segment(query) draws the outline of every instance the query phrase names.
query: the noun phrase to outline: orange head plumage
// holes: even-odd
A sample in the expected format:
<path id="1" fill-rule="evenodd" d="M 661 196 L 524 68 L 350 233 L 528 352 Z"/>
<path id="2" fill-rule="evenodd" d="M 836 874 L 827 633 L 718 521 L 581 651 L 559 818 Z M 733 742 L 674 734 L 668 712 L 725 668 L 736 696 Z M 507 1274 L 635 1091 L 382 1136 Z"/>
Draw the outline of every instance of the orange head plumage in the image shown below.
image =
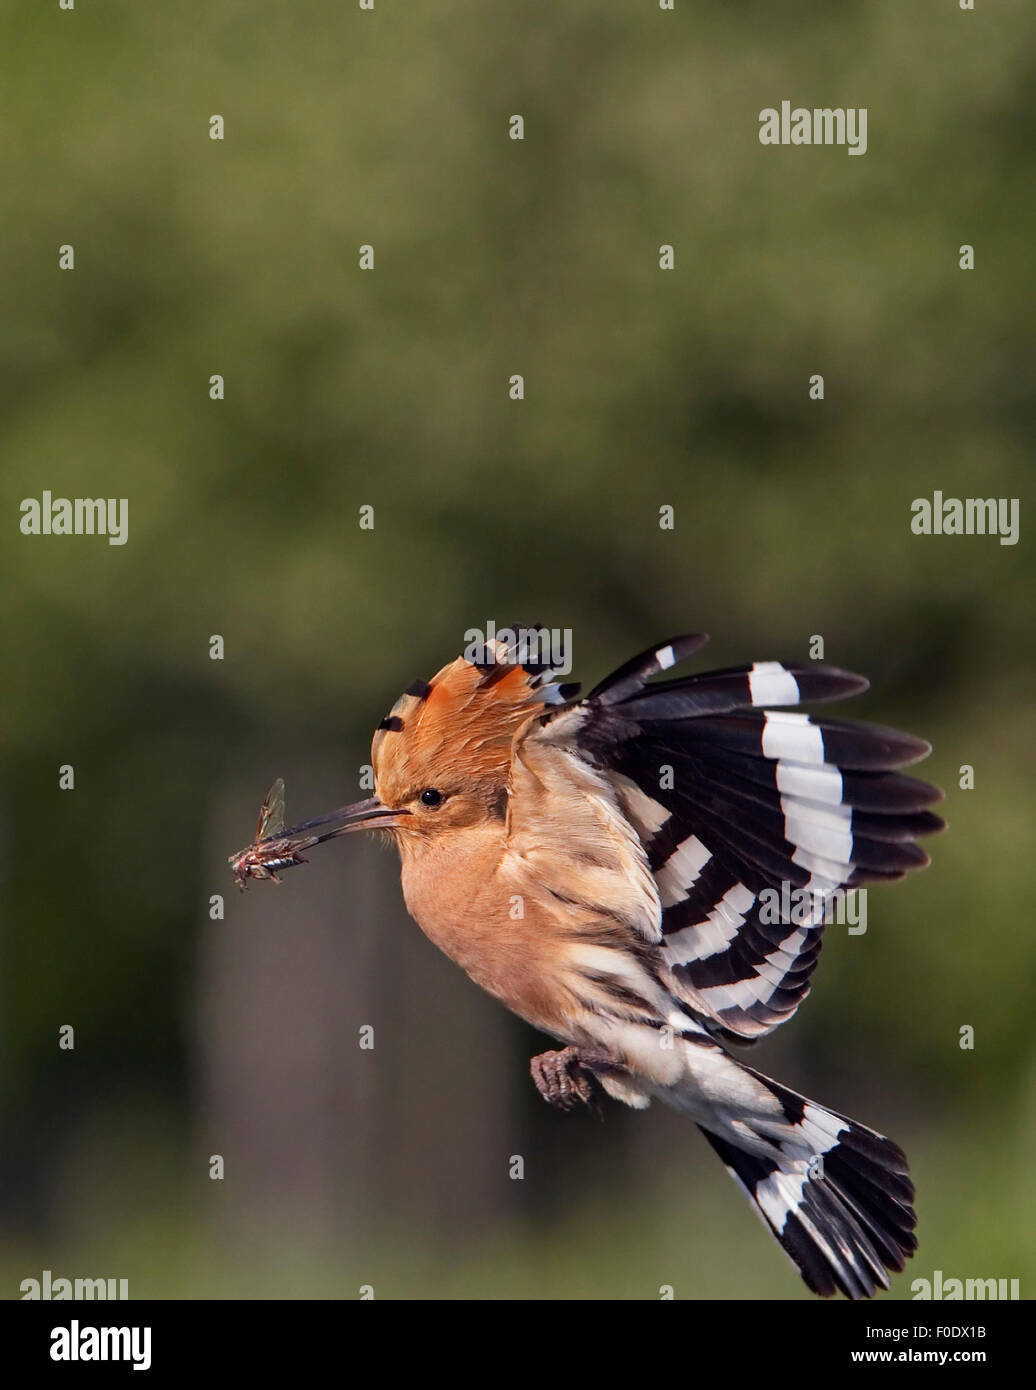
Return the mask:
<path id="1" fill-rule="evenodd" d="M 488 654 L 497 658 L 490 664 L 480 666 L 461 657 L 441 669 L 430 681 L 416 681 L 400 698 L 374 734 L 372 754 L 377 799 L 385 808 L 409 813 L 388 827 L 414 836 L 504 817 L 512 744 L 516 734 L 549 703 L 558 699 L 558 687 L 543 683 L 543 673 L 512 661 L 507 650 L 491 643 Z"/>

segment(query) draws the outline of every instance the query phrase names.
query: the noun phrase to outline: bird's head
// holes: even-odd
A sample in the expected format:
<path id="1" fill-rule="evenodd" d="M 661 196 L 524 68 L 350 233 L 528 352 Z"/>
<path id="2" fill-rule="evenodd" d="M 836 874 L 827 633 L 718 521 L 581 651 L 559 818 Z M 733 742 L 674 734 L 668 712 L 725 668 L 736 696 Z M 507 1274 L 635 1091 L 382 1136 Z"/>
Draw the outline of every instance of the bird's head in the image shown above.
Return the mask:
<path id="1" fill-rule="evenodd" d="M 503 820 L 506 812 L 506 792 L 513 737 L 543 706 L 522 666 L 502 664 L 483 669 L 460 657 L 427 681 L 417 681 L 407 689 L 373 735 L 372 756 L 377 800 L 394 812 L 406 812 L 393 827 L 406 838 L 428 836 L 493 820 Z"/>
<path id="2" fill-rule="evenodd" d="M 505 819 L 508 777 L 514 737 L 530 719 L 543 712 L 544 704 L 558 701 L 558 687 L 544 683 L 544 674 L 509 659 L 507 652 L 501 649 L 492 665 L 477 665 L 461 657 L 444 667 L 430 680 L 416 680 L 401 696 L 375 732 L 372 745 L 375 796 L 355 808 L 355 827 L 389 830 L 405 848 L 447 832 Z"/>

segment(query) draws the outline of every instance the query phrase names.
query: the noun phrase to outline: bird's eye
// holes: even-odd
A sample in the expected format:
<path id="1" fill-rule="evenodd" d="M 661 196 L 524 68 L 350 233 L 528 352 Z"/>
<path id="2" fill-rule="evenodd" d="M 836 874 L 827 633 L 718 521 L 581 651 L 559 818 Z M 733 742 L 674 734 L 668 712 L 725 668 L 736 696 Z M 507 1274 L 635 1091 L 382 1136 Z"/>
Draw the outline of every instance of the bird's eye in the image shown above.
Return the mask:
<path id="1" fill-rule="evenodd" d="M 420 801 L 425 805 L 431 807 L 435 807 L 440 806 L 444 798 L 442 793 L 436 789 L 432 788 L 426 788 L 420 794 Z"/>

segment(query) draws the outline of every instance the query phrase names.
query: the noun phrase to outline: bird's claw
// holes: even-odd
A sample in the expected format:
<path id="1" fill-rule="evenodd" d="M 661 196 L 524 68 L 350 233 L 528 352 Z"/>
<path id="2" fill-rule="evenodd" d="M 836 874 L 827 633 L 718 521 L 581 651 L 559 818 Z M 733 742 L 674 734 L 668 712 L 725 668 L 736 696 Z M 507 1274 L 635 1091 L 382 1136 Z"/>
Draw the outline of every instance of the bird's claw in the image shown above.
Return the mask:
<path id="1" fill-rule="evenodd" d="M 551 1105 L 567 1113 L 581 1104 L 594 1106 L 597 1099 L 591 1078 L 595 1070 L 619 1071 L 623 1069 L 603 1054 L 586 1053 L 575 1047 L 570 1046 L 560 1050 L 546 1052 L 530 1059 L 530 1070 L 534 1083 L 542 1097 Z"/>

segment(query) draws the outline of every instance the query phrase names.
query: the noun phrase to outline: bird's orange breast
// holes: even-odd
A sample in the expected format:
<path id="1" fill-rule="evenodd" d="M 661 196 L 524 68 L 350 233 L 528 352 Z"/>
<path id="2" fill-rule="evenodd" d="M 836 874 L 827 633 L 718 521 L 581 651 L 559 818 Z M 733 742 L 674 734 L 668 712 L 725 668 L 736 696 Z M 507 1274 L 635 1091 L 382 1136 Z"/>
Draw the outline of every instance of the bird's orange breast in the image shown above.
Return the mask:
<path id="1" fill-rule="evenodd" d="M 559 1036 L 566 1036 L 566 1018 L 576 1006 L 565 982 L 565 949 L 563 924 L 549 912 L 533 885 L 519 882 L 507 864 L 501 827 L 495 826 L 446 836 L 403 855 L 402 884 L 407 909 L 427 937 L 467 973 L 480 986 L 534 1026 Z"/>

